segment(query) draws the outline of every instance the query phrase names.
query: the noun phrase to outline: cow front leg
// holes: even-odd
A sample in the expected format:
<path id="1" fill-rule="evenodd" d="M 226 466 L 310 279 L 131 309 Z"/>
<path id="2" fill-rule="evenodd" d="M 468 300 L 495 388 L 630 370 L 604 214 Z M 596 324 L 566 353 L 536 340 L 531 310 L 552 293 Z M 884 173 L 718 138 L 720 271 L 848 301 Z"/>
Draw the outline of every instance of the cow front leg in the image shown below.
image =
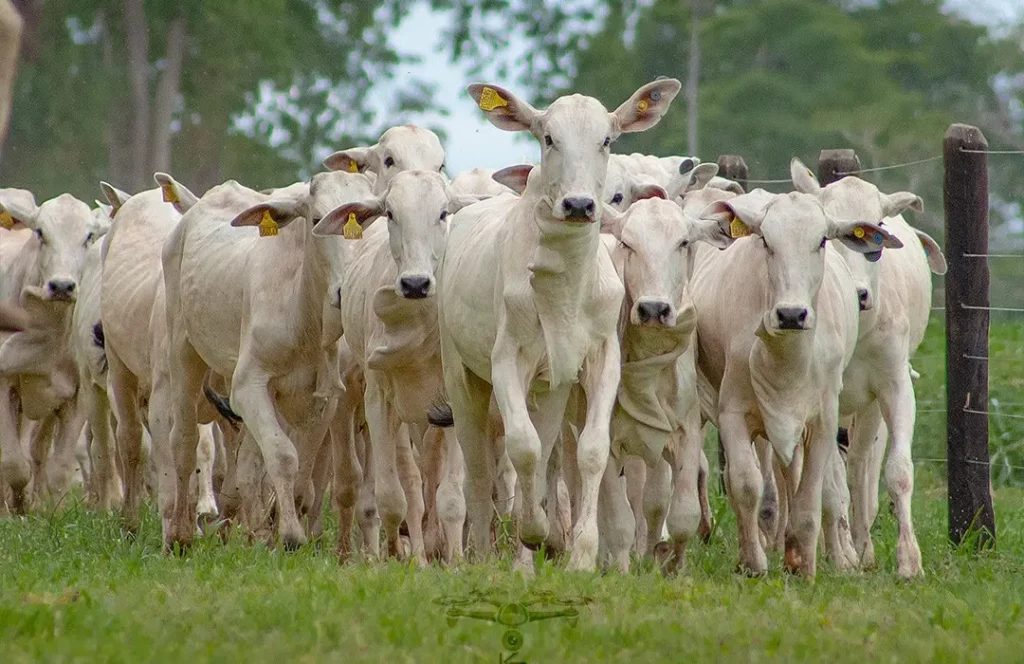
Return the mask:
<path id="1" fill-rule="evenodd" d="M 635 536 L 634 514 L 627 498 L 625 478 L 621 476 L 623 465 L 614 458 L 609 458 L 601 482 L 598 505 L 599 526 L 602 563 L 623 573 L 629 572 L 630 552 Z"/>
<path id="2" fill-rule="evenodd" d="M 737 518 L 739 545 L 739 566 L 742 572 L 753 575 L 760 575 L 767 572 L 767 557 L 761 544 L 758 515 L 763 486 L 763 481 L 752 446 L 751 435 L 742 412 L 722 411 L 719 415 L 719 427 L 727 461 L 727 494 Z"/>
<path id="3" fill-rule="evenodd" d="M 838 426 L 837 400 L 826 398 L 821 413 L 809 423 L 805 437 L 806 445 L 802 473 L 791 502 L 785 545 L 785 563 L 788 570 L 810 578 L 815 576 L 818 537 L 821 529 L 822 509 L 822 493 L 825 473 L 831 462 L 830 455 L 839 454 L 835 443 Z"/>
<path id="4" fill-rule="evenodd" d="M 700 523 L 702 512 L 699 495 L 700 458 L 702 446 L 702 438 L 699 423 L 699 413 L 694 411 L 689 418 L 691 424 L 678 435 L 668 456 L 672 472 L 672 487 L 671 500 L 668 512 L 667 523 L 673 554 L 667 572 L 677 572 L 684 566 L 686 547 L 696 534 Z"/>
<path id="5" fill-rule="evenodd" d="M 466 505 L 464 493 L 465 467 L 462 452 L 452 428 L 443 429 L 443 453 L 441 478 L 437 488 L 436 501 L 437 518 L 440 523 L 443 539 L 443 561 L 449 565 L 455 564 L 461 557 L 463 550 L 463 529 L 466 517 Z"/>
<path id="6" fill-rule="evenodd" d="M 905 579 L 923 575 L 921 555 L 912 520 L 911 501 L 913 492 L 914 472 L 911 455 L 911 446 L 916 413 L 916 401 L 908 368 L 898 374 L 888 388 L 879 391 L 879 403 L 883 417 L 889 429 L 891 442 L 885 470 L 886 483 L 895 508 L 899 531 L 896 549 L 899 575 Z"/>
<path id="7" fill-rule="evenodd" d="M 385 533 L 389 556 L 397 558 L 400 554 L 399 528 L 406 515 L 408 504 L 399 473 L 398 460 L 398 449 L 401 424 L 372 372 L 368 372 L 365 396 L 365 407 L 370 449 L 374 459 L 375 473 L 374 489 L 379 513 Z"/>
<path id="8" fill-rule="evenodd" d="M 587 410 L 585 423 L 579 437 L 577 449 L 577 463 L 580 485 L 580 500 L 579 517 L 574 527 L 572 551 L 568 566 L 571 570 L 591 570 L 595 569 L 598 540 L 597 515 L 597 501 L 600 482 L 605 470 L 610 448 L 610 422 L 617 395 L 621 366 L 620 346 L 616 336 L 603 339 L 594 356 L 585 364 L 583 385 L 587 400 Z"/>

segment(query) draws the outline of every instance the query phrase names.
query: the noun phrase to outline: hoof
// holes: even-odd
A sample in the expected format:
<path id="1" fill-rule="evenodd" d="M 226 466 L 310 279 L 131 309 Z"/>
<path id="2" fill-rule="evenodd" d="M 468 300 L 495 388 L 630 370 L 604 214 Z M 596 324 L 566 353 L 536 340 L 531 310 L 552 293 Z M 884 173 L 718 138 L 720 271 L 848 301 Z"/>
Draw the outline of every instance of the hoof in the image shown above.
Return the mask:
<path id="1" fill-rule="evenodd" d="M 300 534 L 290 534 L 288 535 L 282 535 L 282 545 L 286 551 L 295 551 L 305 545 L 307 541 L 305 536 Z"/>

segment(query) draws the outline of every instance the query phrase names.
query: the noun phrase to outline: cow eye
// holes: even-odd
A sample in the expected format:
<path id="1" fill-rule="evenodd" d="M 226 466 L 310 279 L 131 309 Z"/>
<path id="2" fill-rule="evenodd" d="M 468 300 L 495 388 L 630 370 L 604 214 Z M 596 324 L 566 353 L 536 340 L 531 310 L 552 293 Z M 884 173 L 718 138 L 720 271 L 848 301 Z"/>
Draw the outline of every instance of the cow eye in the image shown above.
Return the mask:
<path id="1" fill-rule="evenodd" d="M 545 135 L 544 137 L 545 145 L 549 147 L 553 146 L 553 141 L 550 135 Z"/>
<path id="2" fill-rule="evenodd" d="M 39 240 L 41 242 L 45 242 L 45 237 L 43 231 L 40 229 L 34 229 L 34 232 L 36 236 Z"/>
<path id="3" fill-rule="evenodd" d="M 394 220 L 392 212 L 389 210 L 386 211 L 386 216 L 389 221 L 393 221 Z"/>
<path id="4" fill-rule="evenodd" d="M 821 250 L 825 248 L 827 241 L 827 237 L 823 237 L 819 245 L 819 250 Z"/>
<path id="5" fill-rule="evenodd" d="M 440 214 L 440 220 L 443 221 L 447 218 L 448 214 L 448 210 L 442 210 Z"/>
<path id="6" fill-rule="evenodd" d="M 445 164 L 443 164 L 439 167 L 438 172 L 444 172 L 445 168 Z"/>
<path id="7" fill-rule="evenodd" d="M 621 203 L 623 199 L 623 194 L 621 193 L 616 193 L 612 198 L 610 202 L 613 205 Z"/>
<path id="8" fill-rule="evenodd" d="M 689 240 L 682 240 L 679 245 L 680 250 L 688 247 L 690 243 Z"/>
<path id="9" fill-rule="evenodd" d="M 633 251 L 633 248 L 625 242 L 621 240 L 620 239 L 619 243 L 622 247 L 631 252 Z"/>
<path id="10" fill-rule="evenodd" d="M 384 164 L 386 168 L 389 168 L 393 166 L 394 166 L 394 159 L 390 156 L 389 156 L 385 159 Z"/>
<path id="11" fill-rule="evenodd" d="M 608 147 L 610 144 L 610 137 L 606 137 L 604 140 L 603 145 L 603 147 Z"/>
<path id="12" fill-rule="evenodd" d="M 95 237 L 93 232 L 89 232 L 86 237 L 84 242 L 84 246 L 88 246 L 91 244 Z"/>

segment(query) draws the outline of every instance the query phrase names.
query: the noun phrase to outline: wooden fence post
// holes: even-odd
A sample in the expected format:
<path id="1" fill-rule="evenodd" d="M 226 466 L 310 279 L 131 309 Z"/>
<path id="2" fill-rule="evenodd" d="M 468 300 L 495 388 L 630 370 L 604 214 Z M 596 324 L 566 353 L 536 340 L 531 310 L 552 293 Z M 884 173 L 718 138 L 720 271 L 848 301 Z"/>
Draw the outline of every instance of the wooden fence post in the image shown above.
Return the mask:
<path id="1" fill-rule="evenodd" d="M 989 332 L 988 203 L 987 155 L 979 152 L 989 149 L 987 141 L 978 127 L 953 123 L 946 132 L 943 145 L 944 170 L 945 251 L 948 267 L 945 282 L 946 313 L 948 514 L 950 541 L 958 546 L 973 532 L 979 547 L 994 545 L 996 532 L 990 484 L 988 398 L 988 363 L 988 358 Z"/>
<path id="2" fill-rule="evenodd" d="M 736 155 L 720 155 L 717 161 L 719 168 L 719 175 L 725 178 L 738 182 L 746 192 L 748 189 L 748 167 L 742 156 Z"/>
<path id="3" fill-rule="evenodd" d="M 820 151 L 818 163 L 818 180 L 822 187 L 834 182 L 849 174 L 855 174 L 859 173 L 861 166 L 859 159 L 854 150 L 850 149 L 824 149 Z"/>

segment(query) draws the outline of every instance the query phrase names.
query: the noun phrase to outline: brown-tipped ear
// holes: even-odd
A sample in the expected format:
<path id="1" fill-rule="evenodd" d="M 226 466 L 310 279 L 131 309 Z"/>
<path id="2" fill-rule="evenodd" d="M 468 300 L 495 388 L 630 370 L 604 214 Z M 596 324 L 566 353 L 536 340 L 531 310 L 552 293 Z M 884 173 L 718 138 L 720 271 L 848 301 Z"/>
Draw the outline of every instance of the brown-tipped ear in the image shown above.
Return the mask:
<path id="1" fill-rule="evenodd" d="M 368 147 L 355 147 L 333 153 L 323 160 L 323 166 L 329 170 L 355 173 L 368 171 L 375 172 L 379 169 L 374 159 L 376 145 Z"/>
<path id="2" fill-rule="evenodd" d="M 161 189 L 164 201 L 172 204 L 175 209 L 182 215 L 186 212 L 198 202 L 198 197 L 186 187 L 176 180 L 170 175 L 166 173 L 158 172 L 153 174 L 155 181 Z"/>
<path id="3" fill-rule="evenodd" d="M 917 195 L 907 191 L 902 191 L 887 195 L 881 194 L 883 217 L 894 217 L 909 209 L 918 212 L 924 212 L 923 200 Z"/>
<path id="4" fill-rule="evenodd" d="M 326 214 L 313 228 L 313 235 L 318 236 L 341 235 L 349 239 L 361 239 L 362 231 L 370 225 L 384 213 L 384 201 L 380 196 L 362 201 L 347 203 L 335 208 Z"/>
<path id="5" fill-rule="evenodd" d="M 614 126 L 622 133 L 640 132 L 649 129 L 658 123 L 681 88 L 681 84 L 677 79 L 669 78 L 656 80 L 641 87 L 625 102 L 612 113 Z"/>
<path id="6" fill-rule="evenodd" d="M 814 173 L 797 158 L 793 156 L 790 167 L 792 181 L 795 190 L 802 193 L 816 195 L 820 192 L 821 187 Z"/>
<path id="7" fill-rule="evenodd" d="M 119 189 L 104 181 L 100 181 L 100 187 L 101 191 L 106 201 L 108 202 L 111 209 L 109 216 L 112 218 L 126 201 L 130 198 L 131 195 Z"/>
<path id="8" fill-rule="evenodd" d="M 234 227 L 255 226 L 259 228 L 261 236 L 276 236 L 279 229 L 305 214 L 305 207 L 304 202 L 297 199 L 272 199 L 248 208 L 236 216 L 229 224 Z"/>
<path id="9" fill-rule="evenodd" d="M 504 88 L 493 84 L 473 83 L 467 87 L 467 92 L 486 115 L 489 121 L 497 127 L 507 131 L 529 131 L 538 113 L 536 109 Z"/>
<path id="10" fill-rule="evenodd" d="M 625 219 L 625 215 L 606 203 L 601 204 L 602 209 L 600 227 L 600 232 L 606 234 L 614 236 L 617 240 L 621 240 L 622 227 Z"/>
<path id="11" fill-rule="evenodd" d="M 868 260 L 873 262 L 879 259 L 883 248 L 895 249 L 903 247 L 903 243 L 882 226 L 871 222 L 833 222 L 829 237 L 841 241 L 846 247 L 863 254 Z"/>
<path id="12" fill-rule="evenodd" d="M 632 198 L 634 202 L 640 200 L 654 198 L 668 199 L 668 194 L 664 188 L 656 184 L 647 183 L 645 184 L 634 184 L 631 189 Z"/>
<path id="13" fill-rule="evenodd" d="M 934 274 L 941 275 L 945 274 L 947 270 L 947 264 L 941 248 L 936 241 L 927 234 L 920 230 L 914 229 L 928 260 L 929 267 Z"/>
<path id="14" fill-rule="evenodd" d="M 534 166 L 530 164 L 522 164 L 508 167 L 497 171 L 491 176 L 493 180 L 513 190 L 518 194 L 522 194 L 526 187 L 529 176 Z"/>

